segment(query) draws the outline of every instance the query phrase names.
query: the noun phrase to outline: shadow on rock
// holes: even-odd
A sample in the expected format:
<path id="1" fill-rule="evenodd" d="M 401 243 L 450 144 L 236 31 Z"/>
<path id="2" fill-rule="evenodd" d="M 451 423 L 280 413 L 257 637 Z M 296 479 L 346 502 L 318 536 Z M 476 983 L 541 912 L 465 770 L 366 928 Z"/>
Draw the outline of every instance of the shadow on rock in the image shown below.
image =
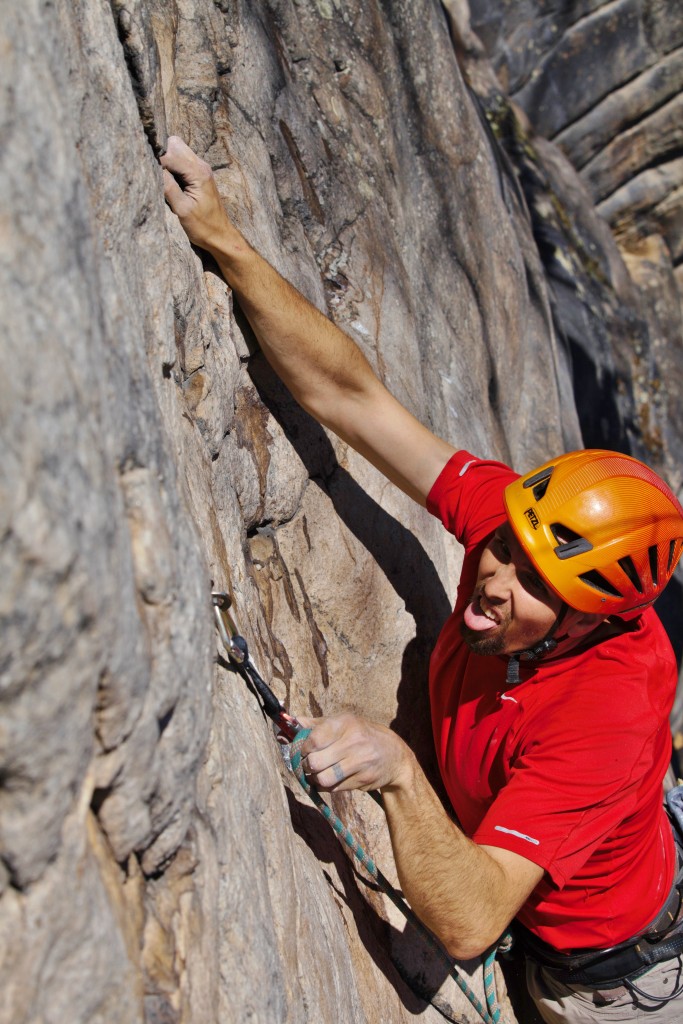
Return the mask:
<path id="1" fill-rule="evenodd" d="M 413 1014 L 420 1013 L 428 1002 L 437 1006 L 447 1019 L 464 1022 L 462 1003 L 466 998 L 449 978 L 448 968 L 423 935 L 408 922 L 402 931 L 386 921 L 371 904 L 377 899 L 373 894 L 380 892 L 374 883 L 356 869 L 332 831 L 315 809 L 301 804 L 291 792 L 287 791 L 293 830 L 303 840 L 320 863 L 334 865 L 343 889 L 338 888 L 331 876 L 324 871 L 336 902 L 344 904 L 352 913 L 359 938 L 368 954 L 393 986 L 404 1006 Z M 481 970 L 480 960 L 457 964 L 459 971 L 468 982 L 474 973 Z M 361 893 L 362 886 L 369 895 L 365 899 Z"/>
<path id="2" fill-rule="evenodd" d="M 323 428 L 299 406 L 259 351 L 250 361 L 249 372 L 261 400 L 279 424 L 305 466 L 311 480 L 328 494 L 339 517 L 375 560 L 415 621 L 416 636 L 406 645 L 396 697 L 397 711 L 391 726 L 416 752 L 431 782 L 443 797 L 434 754 L 429 711 L 428 674 L 429 658 L 443 623 L 451 611 L 451 604 L 433 562 L 413 533 L 401 524 L 364 491 L 347 471 L 338 464 L 333 448 Z M 253 336 L 244 318 L 238 315 L 239 326 L 250 340 Z"/>

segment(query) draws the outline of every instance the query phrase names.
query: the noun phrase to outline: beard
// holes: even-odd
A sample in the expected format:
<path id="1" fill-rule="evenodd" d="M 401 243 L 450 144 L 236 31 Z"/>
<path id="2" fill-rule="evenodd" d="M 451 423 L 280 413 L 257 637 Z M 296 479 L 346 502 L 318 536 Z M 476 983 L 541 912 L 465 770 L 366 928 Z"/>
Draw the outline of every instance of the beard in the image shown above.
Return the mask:
<path id="1" fill-rule="evenodd" d="M 462 621 L 460 625 L 460 632 L 463 639 L 473 653 L 484 656 L 489 655 L 498 655 L 504 652 L 505 644 L 505 631 L 497 632 L 497 636 L 489 636 L 485 633 L 471 629 Z"/>
<path id="2" fill-rule="evenodd" d="M 509 610 L 502 618 L 500 622 L 491 629 L 480 630 L 474 629 L 467 625 L 464 616 L 460 623 L 460 634 L 467 645 L 474 653 L 484 656 L 504 654 L 511 620 Z M 479 602 L 481 595 L 479 590 L 475 590 L 470 601 L 481 612 Z"/>

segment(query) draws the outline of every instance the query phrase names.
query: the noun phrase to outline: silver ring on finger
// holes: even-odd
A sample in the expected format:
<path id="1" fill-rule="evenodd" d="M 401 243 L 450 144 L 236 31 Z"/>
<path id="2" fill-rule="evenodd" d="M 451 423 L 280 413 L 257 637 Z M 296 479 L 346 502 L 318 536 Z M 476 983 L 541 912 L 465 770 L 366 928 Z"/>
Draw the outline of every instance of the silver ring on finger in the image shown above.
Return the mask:
<path id="1" fill-rule="evenodd" d="M 335 777 L 337 784 L 343 781 L 345 777 L 344 773 L 339 763 L 335 763 L 332 767 Z"/>

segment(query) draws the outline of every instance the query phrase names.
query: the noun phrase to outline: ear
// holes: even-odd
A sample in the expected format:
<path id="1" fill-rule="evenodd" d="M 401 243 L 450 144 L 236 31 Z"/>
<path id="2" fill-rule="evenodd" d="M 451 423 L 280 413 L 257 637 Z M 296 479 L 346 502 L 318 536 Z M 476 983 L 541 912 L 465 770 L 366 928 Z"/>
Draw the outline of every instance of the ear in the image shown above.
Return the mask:
<path id="1" fill-rule="evenodd" d="M 577 637 L 586 636 L 607 620 L 607 617 L 596 613 L 585 613 L 571 609 L 568 613 L 561 627 L 562 632 L 571 637 Z"/>

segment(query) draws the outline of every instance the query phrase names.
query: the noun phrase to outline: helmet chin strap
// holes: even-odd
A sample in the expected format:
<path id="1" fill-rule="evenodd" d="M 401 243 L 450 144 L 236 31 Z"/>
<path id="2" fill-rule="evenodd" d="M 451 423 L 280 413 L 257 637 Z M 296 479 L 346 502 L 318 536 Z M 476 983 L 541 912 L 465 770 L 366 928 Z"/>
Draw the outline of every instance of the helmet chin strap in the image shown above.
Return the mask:
<path id="1" fill-rule="evenodd" d="M 520 671 L 519 664 L 520 660 L 529 661 L 536 661 L 553 652 L 563 638 L 554 639 L 569 609 L 568 605 L 564 601 L 559 611 L 557 618 L 544 638 L 536 644 L 529 648 L 512 654 L 509 659 L 506 677 L 506 684 L 516 684 L 520 682 Z"/>

